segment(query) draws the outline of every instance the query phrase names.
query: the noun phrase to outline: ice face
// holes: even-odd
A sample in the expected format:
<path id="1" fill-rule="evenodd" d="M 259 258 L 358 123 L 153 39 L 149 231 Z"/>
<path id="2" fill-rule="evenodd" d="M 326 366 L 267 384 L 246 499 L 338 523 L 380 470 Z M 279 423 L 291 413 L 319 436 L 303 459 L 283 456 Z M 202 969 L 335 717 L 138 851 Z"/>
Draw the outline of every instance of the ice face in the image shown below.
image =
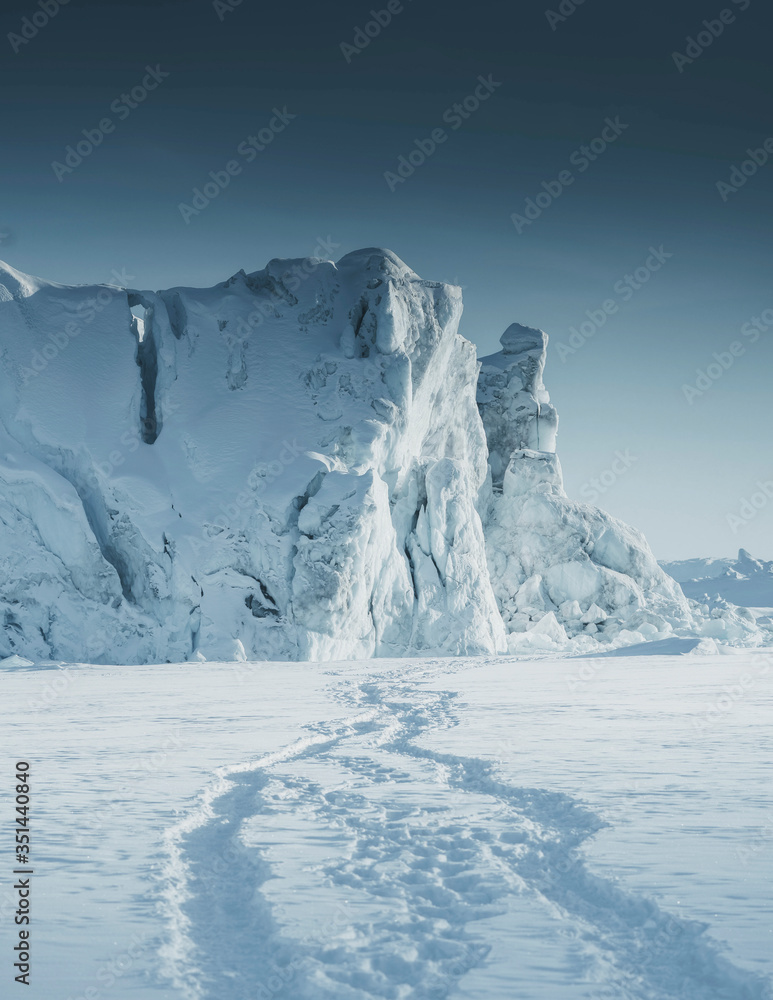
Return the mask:
<path id="1" fill-rule="evenodd" d="M 546 333 L 516 324 L 511 325 L 501 337 L 502 351 L 482 359 L 478 382 L 477 399 L 488 443 L 490 467 L 495 488 L 501 487 L 511 456 L 515 451 L 524 450 L 547 453 L 555 452 L 558 417 L 543 384 L 543 376 L 548 338 Z"/>
<path id="2" fill-rule="evenodd" d="M 538 329 L 524 326 L 518 323 L 513 323 L 505 331 L 500 339 L 503 355 L 517 355 L 529 351 L 538 351 L 543 358 L 547 345 L 547 334 Z"/>
<path id="3" fill-rule="evenodd" d="M 736 642 L 760 643 L 762 635 L 740 608 L 701 608 L 687 600 L 678 585 L 659 566 L 642 534 L 596 507 L 571 501 L 564 492 L 559 459 L 555 453 L 558 418 L 543 384 L 548 338 L 544 332 L 512 323 L 501 337 L 502 351 L 481 360 L 477 399 L 488 442 L 492 487 L 484 523 L 491 579 L 512 652 L 542 649 L 597 647 L 598 642 L 636 642 L 681 633 L 721 637 Z"/>
<path id="4" fill-rule="evenodd" d="M 5 361 L 0 410 L 11 450 L 36 467 L 24 476 L 5 473 L 5 499 L 14 508 L 2 535 L 5 654 L 25 651 L 65 659 L 87 658 L 123 662 L 201 657 L 321 658 L 404 654 L 417 649 L 439 652 L 493 652 L 505 650 L 504 630 L 490 585 L 477 500 L 487 474 L 485 439 L 475 404 L 476 361 L 473 346 L 457 333 L 461 304 L 459 289 L 422 280 L 393 253 L 369 248 L 333 261 L 273 259 L 263 271 L 239 274 L 211 289 L 176 288 L 156 293 L 117 287 L 65 288 L 3 270 L 0 328 Z"/>
<path id="5" fill-rule="evenodd" d="M 503 351 L 485 360 L 479 374 L 473 346 L 457 333 L 462 306 L 459 288 L 421 279 L 392 252 L 370 248 L 333 261 L 280 259 L 206 289 L 180 287 L 156 292 L 114 285 L 65 287 L 0 267 L 0 610 L 4 617 L 0 655 L 123 663 L 195 659 L 324 659 L 433 653 L 468 654 L 505 652 L 548 614 L 531 643 L 613 642 L 691 624 L 691 612 L 677 585 L 657 567 L 642 536 L 599 511 L 566 499 L 555 449 L 557 417 L 543 384 L 547 336 L 514 323 L 502 337 Z M 744 642 L 755 628 L 725 607 L 712 617 L 711 634 Z"/>

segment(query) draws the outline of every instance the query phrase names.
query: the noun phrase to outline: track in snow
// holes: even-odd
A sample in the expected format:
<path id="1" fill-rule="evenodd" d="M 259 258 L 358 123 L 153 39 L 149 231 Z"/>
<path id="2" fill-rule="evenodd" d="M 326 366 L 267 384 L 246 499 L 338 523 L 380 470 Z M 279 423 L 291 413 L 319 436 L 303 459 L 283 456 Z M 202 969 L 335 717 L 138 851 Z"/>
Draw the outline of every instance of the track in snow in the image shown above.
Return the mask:
<path id="1" fill-rule="evenodd" d="M 515 786 L 501 780 L 490 762 L 434 752 L 415 742 L 424 734 L 456 725 L 454 694 L 422 690 L 401 671 L 379 682 L 340 686 L 337 696 L 355 713 L 343 721 L 314 725 L 309 736 L 272 756 L 224 770 L 196 809 L 168 834 L 165 905 L 171 932 L 162 953 L 166 973 L 189 1000 L 366 1000 L 372 998 L 439 1000 L 454 993 L 467 972 L 487 959 L 486 919 L 507 912 L 508 902 L 517 895 L 557 918 L 556 932 L 570 938 L 589 998 L 616 1000 L 761 1000 L 770 996 L 765 981 L 728 963 L 705 935 L 705 925 L 665 913 L 656 904 L 588 871 L 579 849 L 605 823 L 585 806 L 564 793 Z"/>

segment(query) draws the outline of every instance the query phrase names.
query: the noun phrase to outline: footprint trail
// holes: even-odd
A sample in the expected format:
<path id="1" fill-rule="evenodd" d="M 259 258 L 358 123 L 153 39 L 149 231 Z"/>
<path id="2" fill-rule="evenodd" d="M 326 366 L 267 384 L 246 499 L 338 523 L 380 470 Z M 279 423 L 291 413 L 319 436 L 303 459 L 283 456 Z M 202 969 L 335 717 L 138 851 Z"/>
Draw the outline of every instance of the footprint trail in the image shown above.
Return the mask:
<path id="1" fill-rule="evenodd" d="M 315 725 L 306 738 L 274 756 L 223 771 L 196 809 L 169 834 L 165 907 L 171 932 L 163 956 L 166 974 L 189 1000 L 369 1000 L 440 1000 L 461 990 L 467 972 L 488 962 L 491 950 L 486 922 L 506 914 L 515 900 L 551 917 L 569 944 L 588 998 L 616 1000 L 768 1000 L 766 982 L 730 964 L 706 936 L 706 926 L 665 912 L 654 902 L 588 870 L 581 848 L 605 823 L 568 794 L 516 786 L 500 779 L 494 763 L 433 751 L 421 742 L 424 736 L 457 725 L 459 710 L 453 693 L 428 690 L 399 670 L 372 683 L 338 683 L 337 698 L 351 715 L 341 722 Z"/>

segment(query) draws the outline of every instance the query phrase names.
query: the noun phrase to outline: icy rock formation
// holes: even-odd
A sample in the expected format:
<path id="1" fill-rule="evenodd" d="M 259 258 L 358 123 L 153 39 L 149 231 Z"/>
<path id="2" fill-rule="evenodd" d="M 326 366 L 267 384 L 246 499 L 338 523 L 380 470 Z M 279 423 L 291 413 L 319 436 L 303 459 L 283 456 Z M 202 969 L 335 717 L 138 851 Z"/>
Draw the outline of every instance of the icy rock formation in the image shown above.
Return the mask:
<path id="1" fill-rule="evenodd" d="M 488 654 L 506 649 L 505 634 L 488 577 L 478 499 L 487 474 L 485 438 L 474 399 L 477 368 L 474 347 L 457 333 L 462 303 L 458 288 L 422 280 L 389 251 L 363 249 L 338 261 L 273 259 L 263 271 L 236 276 L 210 289 L 178 288 L 157 293 L 114 286 L 66 287 L 27 277 L 5 266 L 0 272 L 1 423 L 0 610 L 5 617 L 0 653 L 100 662 L 131 662 L 196 658 L 349 658 L 423 651 Z"/>
<path id="2" fill-rule="evenodd" d="M 424 653 L 473 654 L 641 641 L 698 621 L 675 583 L 657 567 L 641 535 L 594 508 L 572 503 L 564 494 L 555 446 L 557 418 L 543 386 L 546 335 L 514 324 L 503 337 L 503 351 L 478 366 L 473 346 L 457 333 L 462 306 L 459 288 L 421 279 L 390 251 L 367 249 L 331 260 L 272 260 L 262 272 L 240 273 L 210 289 L 177 288 L 156 292 L 112 285 L 65 287 L 0 266 L 0 656 L 121 663 L 195 659 L 339 659 Z M 731 606 L 698 609 L 711 637 L 745 642 L 759 632 Z"/>
<path id="3" fill-rule="evenodd" d="M 546 357 L 547 336 L 544 332 L 513 323 L 500 338 L 503 350 L 482 360 L 483 369 L 478 384 L 478 401 L 489 450 L 489 463 L 495 488 L 500 487 L 511 456 L 515 451 L 528 450 L 549 453 L 555 452 L 558 418 L 543 384 L 543 375 Z"/>
<path id="4" fill-rule="evenodd" d="M 575 638 L 574 649 L 591 648 L 586 639 L 633 643 L 666 636 L 675 632 L 692 632 L 733 641 L 760 641 L 752 621 L 727 605 L 725 618 L 688 602 L 678 585 L 660 568 L 642 534 L 598 508 L 570 500 L 564 491 L 561 470 L 555 447 L 558 418 L 542 382 L 548 337 L 541 331 L 513 324 L 501 338 L 502 351 L 482 359 L 478 385 L 478 405 L 489 442 L 492 491 L 484 519 L 490 575 L 511 651 L 564 648 Z"/>

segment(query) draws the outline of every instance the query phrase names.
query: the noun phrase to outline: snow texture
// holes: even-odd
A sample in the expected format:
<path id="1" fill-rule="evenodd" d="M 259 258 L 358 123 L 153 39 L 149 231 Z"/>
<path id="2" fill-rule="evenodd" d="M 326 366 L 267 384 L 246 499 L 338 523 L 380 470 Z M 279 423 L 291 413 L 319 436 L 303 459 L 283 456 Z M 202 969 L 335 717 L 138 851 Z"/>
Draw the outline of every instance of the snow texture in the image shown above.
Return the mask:
<path id="1" fill-rule="evenodd" d="M 502 338 L 503 352 L 485 360 L 479 381 L 474 347 L 457 332 L 462 308 L 459 288 L 421 279 L 390 251 L 366 249 L 331 260 L 272 260 L 263 271 L 237 274 L 211 289 L 178 288 L 157 292 L 110 286 L 64 287 L 0 267 L 0 610 L 3 620 L 0 654 L 94 662 L 137 663 L 199 659 L 319 659 L 405 655 L 419 650 L 458 655 L 500 653 L 516 646 L 582 651 L 582 644 L 636 642 L 702 626 L 678 588 L 658 567 L 640 535 L 594 508 L 570 503 L 563 493 L 555 447 L 557 417 L 542 383 L 547 335 L 513 324 Z M 760 628 L 726 608 L 711 624 L 713 638 L 752 644 L 760 642 Z"/>
<path id="2" fill-rule="evenodd" d="M 9 743 L 36 746 L 30 782 L 34 825 L 33 929 L 43 946 L 34 954 L 29 1000 L 444 1000 L 771 1000 L 769 873 L 773 837 L 769 769 L 772 654 L 726 649 L 725 656 L 650 656 L 643 670 L 633 657 L 517 662 L 511 657 L 374 660 L 327 665 L 195 663 L 124 668 L 17 664 L 0 672 L 0 697 L 7 710 Z M 14 894 L 8 883 L 0 897 L 10 954 Z"/>

